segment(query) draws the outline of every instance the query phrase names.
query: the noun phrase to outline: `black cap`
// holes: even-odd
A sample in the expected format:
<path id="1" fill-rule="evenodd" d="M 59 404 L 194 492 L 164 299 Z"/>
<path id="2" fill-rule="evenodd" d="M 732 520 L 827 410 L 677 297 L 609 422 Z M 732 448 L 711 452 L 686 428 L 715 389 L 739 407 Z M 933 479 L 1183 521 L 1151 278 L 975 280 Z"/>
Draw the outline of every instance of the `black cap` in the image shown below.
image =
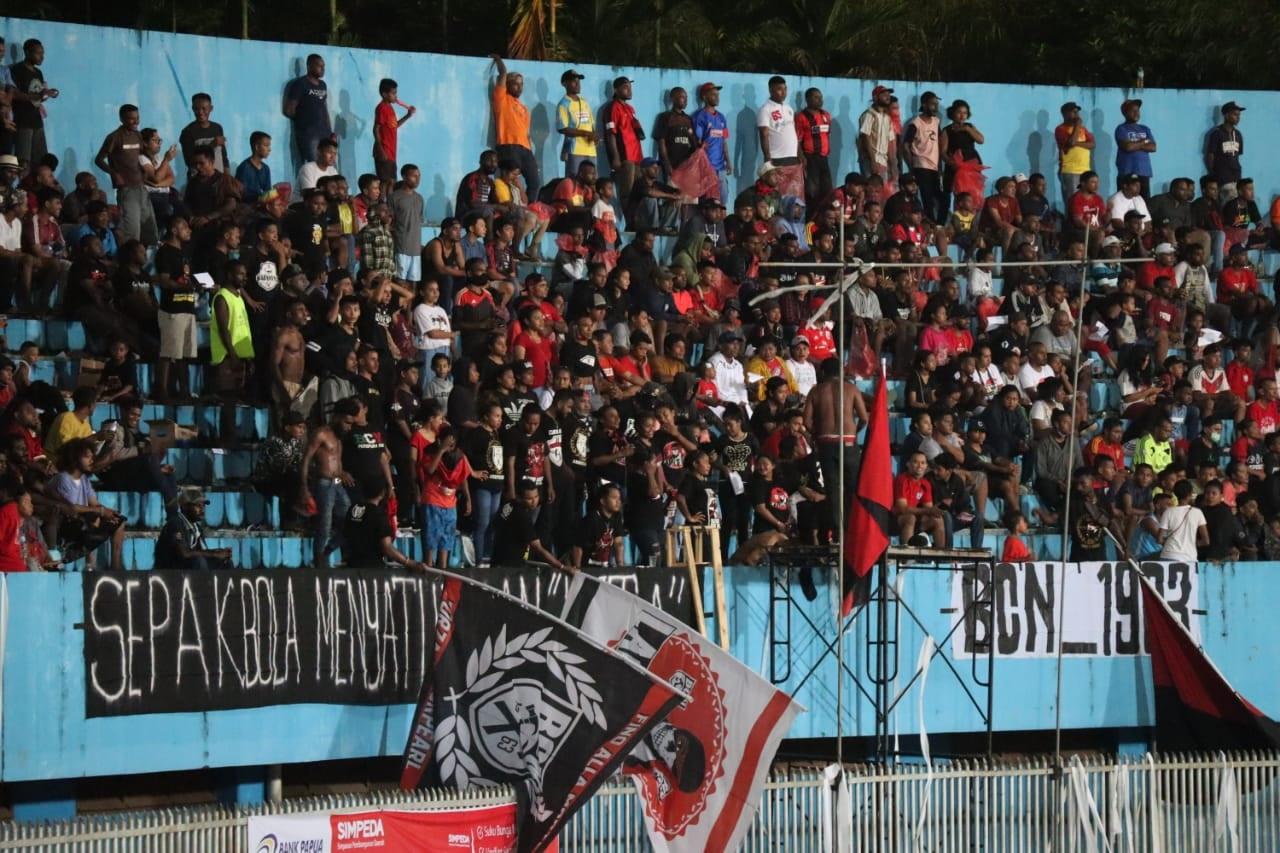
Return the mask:
<path id="1" fill-rule="evenodd" d="M 918 184 L 916 176 L 910 172 L 905 172 L 900 175 L 899 180 L 899 185 L 914 184 Z"/>
<path id="2" fill-rule="evenodd" d="M 705 208 L 716 208 L 725 209 L 725 206 L 721 200 L 717 198 L 709 196 L 701 196 L 698 201 L 698 206 Z"/>
<path id="3" fill-rule="evenodd" d="M 1081 110 L 1081 106 L 1077 103 L 1073 101 L 1068 101 L 1061 106 L 1061 112 L 1065 113 L 1071 111 L 1077 111 Z"/>
<path id="4" fill-rule="evenodd" d="M 940 100 L 939 96 L 935 93 L 930 90 L 922 93 L 919 97 L 920 102 L 931 99 L 936 100 Z"/>
<path id="5" fill-rule="evenodd" d="M 630 78 L 623 76 L 619 76 L 613 80 L 612 86 L 616 89 L 624 84 L 633 82 Z"/>
<path id="6" fill-rule="evenodd" d="M 1222 105 L 1221 110 L 1224 113 L 1231 111 L 1242 111 L 1246 109 L 1233 101 L 1230 101 Z"/>
<path id="7" fill-rule="evenodd" d="M 1127 99 L 1122 102 L 1121 109 L 1123 110 L 1131 105 L 1135 105 L 1140 107 L 1144 104 L 1142 99 L 1134 99 L 1130 98 L 1132 99 Z"/>
<path id="8" fill-rule="evenodd" d="M 1136 174 L 1129 173 L 1122 175 L 1118 179 L 1119 184 L 1127 184 L 1141 181 L 1141 177 Z"/>
<path id="9" fill-rule="evenodd" d="M 560 81 L 562 84 L 574 79 L 580 80 L 586 78 L 574 69 L 568 69 L 561 76 Z"/>

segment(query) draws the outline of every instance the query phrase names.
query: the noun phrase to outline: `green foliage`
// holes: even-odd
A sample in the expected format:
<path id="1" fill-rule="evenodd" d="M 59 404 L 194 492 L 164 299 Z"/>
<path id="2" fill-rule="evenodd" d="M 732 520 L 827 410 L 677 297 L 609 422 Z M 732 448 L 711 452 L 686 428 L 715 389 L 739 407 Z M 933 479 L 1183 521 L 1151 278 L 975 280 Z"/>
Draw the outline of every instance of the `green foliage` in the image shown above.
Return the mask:
<path id="1" fill-rule="evenodd" d="M 1111 0 L 1063 0 L 1055 3 L 1005 0 L 558 0 L 556 40 L 549 34 L 549 0 L 336 0 L 337 21 L 331 20 L 330 3 L 251 3 L 248 17 L 250 37 L 283 41 L 328 42 L 377 48 L 482 55 L 517 45 L 523 54 L 613 65 L 653 65 L 872 78 L 1132 86 L 1137 67 L 1143 66 L 1148 87 L 1280 88 L 1280 4 L 1273 0 L 1241 0 L 1227 7 L 1216 0 L 1168 0 L 1145 4 L 1118 4 Z M 213 6 L 166 0 L 33 0 L 22 9 L 28 16 L 76 22 L 237 37 L 241 31 L 241 0 Z"/>

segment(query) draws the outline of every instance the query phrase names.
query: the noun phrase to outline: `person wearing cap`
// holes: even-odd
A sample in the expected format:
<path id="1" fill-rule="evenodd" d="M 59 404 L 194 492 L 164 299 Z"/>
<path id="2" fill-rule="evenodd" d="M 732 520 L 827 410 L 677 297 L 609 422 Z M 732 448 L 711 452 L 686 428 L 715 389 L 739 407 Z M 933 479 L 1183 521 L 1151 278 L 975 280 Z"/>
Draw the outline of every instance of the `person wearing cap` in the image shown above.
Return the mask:
<path id="1" fill-rule="evenodd" d="M 541 184 L 539 166 L 533 152 L 530 137 L 530 112 L 520 99 L 523 91 L 523 75 L 509 71 L 500 55 L 491 53 L 490 57 L 498 74 L 491 96 L 491 105 L 495 127 L 496 149 L 495 166 L 497 159 L 513 159 L 519 164 L 530 198 L 536 198 Z"/>
<path id="2" fill-rule="evenodd" d="M 1055 129 L 1055 140 L 1058 150 L 1058 171 L 1064 207 L 1075 191 L 1083 174 L 1091 170 L 1091 157 L 1096 145 L 1095 137 L 1083 123 L 1080 105 L 1072 100 L 1061 106 L 1062 121 Z"/>
<path id="3" fill-rule="evenodd" d="M 0 206 L 20 192 L 17 183 L 20 168 L 18 159 L 12 154 L 0 154 Z M 79 222 L 78 218 L 70 218 L 71 222 Z"/>
<path id="4" fill-rule="evenodd" d="M 785 360 L 785 364 L 794 380 L 794 386 L 800 397 L 805 398 L 817 383 L 816 369 L 809 357 L 810 351 L 808 339 L 802 335 L 796 335 L 790 339 L 789 355 Z"/>
<path id="5" fill-rule="evenodd" d="M 730 133 L 726 117 L 718 111 L 721 87 L 709 81 L 698 86 L 697 96 L 702 106 L 691 117 L 695 137 L 705 153 L 711 166 L 716 171 L 719 185 L 719 199 L 726 204 L 731 197 L 729 178 L 733 173 L 729 145 Z"/>
<path id="6" fill-rule="evenodd" d="M 933 91 L 926 91 L 919 96 L 920 110 L 904 127 L 900 153 L 905 164 L 915 178 L 919 190 L 925 218 L 934 224 L 942 224 L 945 216 L 942 204 L 940 123 L 939 112 L 939 98 Z"/>
<path id="7" fill-rule="evenodd" d="M 722 403 L 735 403 L 749 413 L 750 409 L 744 366 L 738 357 L 741 352 L 744 340 L 742 332 L 736 329 L 728 329 L 720 333 L 717 342 L 718 349 L 708 360 L 708 364 L 714 372 L 715 382 Z M 723 414 L 721 408 L 715 414 Z"/>
<path id="8" fill-rule="evenodd" d="M 682 225 L 676 242 L 675 251 L 677 255 L 683 251 L 690 249 L 701 239 L 709 242 L 714 251 L 728 250 L 729 245 L 724 224 L 726 210 L 725 206 L 719 199 L 709 196 L 701 196 L 697 206 Z M 696 252 L 692 259 L 697 260 Z"/>
<path id="9" fill-rule="evenodd" d="M 1152 220 L 1142 192 L 1142 177 L 1137 174 L 1122 174 L 1118 180 L 1119 189 L 1107 200 L 1108 216 L 1112 229 L 1117 232 L 1123 229 L 1127 215 L 1134 211 L 1140 214 L 1143 228 L 1148 228 Z"/>
<path id="10" fill-rule="evenodd" d="M 560 81 L 566 93 L 557 104 L 556 115 L 556 129 L 563 138 L 560 157 L 565 164 L 565 176 L 578 175 L 580 165 L 584 162 L 591 162 L 594 166 L 597 155 L 595 120 L 594 113 L 588 101 L 581 94 L 581 82 L 585 77 L 573 68 L 562 73 Z"/>
<path id="11" fill-rule="evenodd" d="M 668 180 L 673 180 L 673 173 L 686 162 L 698 145 L 690 116 L 685 112 L 688 102 L 688 95 L 684 87 L 672 87 L 669 93 L 670 109 L 659 114 L 655 123 L 654 138 L 656 143 L 659 161 Z"/>
<path id="12" fill-rule="evenodd" d="M 823 94 L 819 88 L 808 88 L 805 93 L 805 109 L 795 115 L 795 125 L 799 140 L 799 148 L 805 168 L 805 196 L 808 207 L 816 209 L 830 194 L 833 189 L 831 171 L 828 158 L 830 151 L 830 135 L 834 119 L 823 107 Z"/>
<path id="13" fill-rule="evenodd" d="M 893 89 L 878 84 L 873 90 L 871 104 L 859 117 L 857 144 L 860 169 L 864 176 L 878 175 L 889 182 L 895 181 L 898 160 L 897 145 L 890 112 Z"/>
<path id="14" fill-rule="evenodd" d="M 1139 99 L 1126 99 L 1121 106 L 1121 111 L 1125 121 L 1117 126 L 1114 134 L 1117 147 L 1116 158 L 1117 173 L 1123 177 L 1133 175 L 1138 177 L 1140 185 L 1140 194 L 1144 199 L 1150 197 L 1150 179 L 1153 174 L 1150 155 L 1157 151 L 1157 144 L 1149 127 L 1139 122 L 1143 101 Z"/>
<path id="15" fill-rule="evenodd" d="M 1222 122 L 1208 133 L 1205 144 L 1204 161 L 1208 173 L 1218 182 L 1220 195 L 1223 201 L 1229 200 L 1236 195 L 1236 184 L 1242 176 L 1241 158 L 1244 148 L 1244 139 L 1238 128 L 1242 112 L 1245 108 L 1230 100 L 1221 107 Z"/>
<path id="16" fill-rule="evenodd" d="M 617 187 L 619 199 L 629 199 L 640 165 L 644 157 L 642 145 L 645 135 L 634 108 L 630 103 L 633 95 L 632 80 L 622 75 L 613 81 L 613 98 L 604 111 L 604 136 L 612 175 Z"/>
<path id="17" fill-rule="evenodd" d="M 203 525 L 207 500 L 198 490 L 186 489 L 179 496 L 176 511 L 171 512 L 156 542 L 154 564 L 157 569 L 206 570 L 235 568 L 231 563 L 232 551 L 228 548 L 210 549 L 204 539 Z"/>
<path id="18" fill-rule="evenodd" d="M 757 111 L 756 124 L 759 132 L 761 156 L 764 162 L 778 169 L 798 163 L 799 149 L 799 140 L 797 136 L 794 109 L 786 102 L 787 84 L 783 77 L 775 75 L 768 80 L 769 97 Z"/>

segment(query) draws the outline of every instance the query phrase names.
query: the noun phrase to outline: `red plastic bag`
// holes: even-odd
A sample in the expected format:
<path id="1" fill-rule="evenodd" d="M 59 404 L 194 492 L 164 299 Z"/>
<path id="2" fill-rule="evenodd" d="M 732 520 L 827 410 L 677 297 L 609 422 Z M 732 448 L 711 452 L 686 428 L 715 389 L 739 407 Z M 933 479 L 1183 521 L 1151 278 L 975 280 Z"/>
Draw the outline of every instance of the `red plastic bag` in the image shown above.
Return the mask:
<path id="1" fill-rule="evenodd" d="M 952 193 L 957 194 L 964 192 L 970 193 L 977 206 L 985 199 L 985 177 L 983 173 L 988 167 L 975 160 L 965 160 L 959 152 L 954 152 L 950 155 L 949 162 L 953 169 Z"/>
<path id="2" fill-rule="evenodd" d="M 878 367 L 876 354 L 871 346 L 866 324 L 862 319 L 858 319 L 852 324 L 846 368 L 847 372 L 859 378 L 869 378 L 877 374 Z"/>
<path id="3" fill-rule="evenodd" d="M 700 148 L 691 155 L 679 166 L 672 170 L 670 181 L 685 197 L 687 203 L 692 203 L 703 197 L 719 199 L 720 193 L 718 175 L 710 163 L 704 150 Z"/>

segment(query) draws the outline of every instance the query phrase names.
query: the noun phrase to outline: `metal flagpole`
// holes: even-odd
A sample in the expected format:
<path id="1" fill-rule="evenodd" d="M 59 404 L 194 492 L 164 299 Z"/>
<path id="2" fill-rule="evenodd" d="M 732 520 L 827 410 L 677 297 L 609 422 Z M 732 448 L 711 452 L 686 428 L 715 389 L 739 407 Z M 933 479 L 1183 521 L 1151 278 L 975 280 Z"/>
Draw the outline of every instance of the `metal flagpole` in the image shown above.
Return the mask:
<path id="1" fill-rule="evenodd" d="M 1082 269 L 1080 287 L 1080 303 L 1076 325 L 1076 342 L 1072 376 L 1072 391 L 1071 424 L 1068 436 L 1067 476 L 1060 542 L 1059 578 L 1057 588 L 1058 611 L 1056 623 L 1056 679 L 1055 702 L 1054 757 L 1055 778 L 1060 781 L 1064 778 L 1061 757 L 1062 686 L 1063 678 L 1063 630 L 1066 606 L 1065 588 L 1069 550 L 1068 546 L 1071 518 L 1072 494 L 1074 487 L 1074 459 L 1078 437 L 1076 426 L 1078 416 L 1080 367 L 1082 354 L 1082 333 L 1085 308 L 1088 267 L 1087 260 Z M 1090 228 L 1087 222 L 1084 234 L 1084 244 L 1088 246 Z M 1060 813 L 1054 824 L 1061 830 L 1063 824 Z M 1054 796 L 1055 809 L 1061 804 L 1061 796 Z"/>
<path id="2" fill-rule="evenodd" d="M 835 518 L 837 527 L 838 555 L 835 561 L 839 592 L 835 610 L 837 622 L 837 727 L 836 762 L 842 773 L 837 774 L 837 784 L 842 784 L 843 758 L 843 724 L 844 672 L 843 637 L 845 620 L 843 616 L 844 582 L 845 525 L 844 521 L 845 491 L 844 475 L 845 441 L 844 426 L 846 371 L 848 339 L 845 326 L 846 302 L 843 287 L 845 272 L 845 220 L 843 208 L 839 202 L 835 202 L 840 214 L 839 236 L 840 242 L 839 254 L 840 264 L 838 287 L 838 331 L 840 339 L 837 343 L 837 351 L 840 362 L 839 381 L 837 391 L 837 417 L 839 425 L 839 442 L 837 450 L 837 485 L 835 493 Z"/>

